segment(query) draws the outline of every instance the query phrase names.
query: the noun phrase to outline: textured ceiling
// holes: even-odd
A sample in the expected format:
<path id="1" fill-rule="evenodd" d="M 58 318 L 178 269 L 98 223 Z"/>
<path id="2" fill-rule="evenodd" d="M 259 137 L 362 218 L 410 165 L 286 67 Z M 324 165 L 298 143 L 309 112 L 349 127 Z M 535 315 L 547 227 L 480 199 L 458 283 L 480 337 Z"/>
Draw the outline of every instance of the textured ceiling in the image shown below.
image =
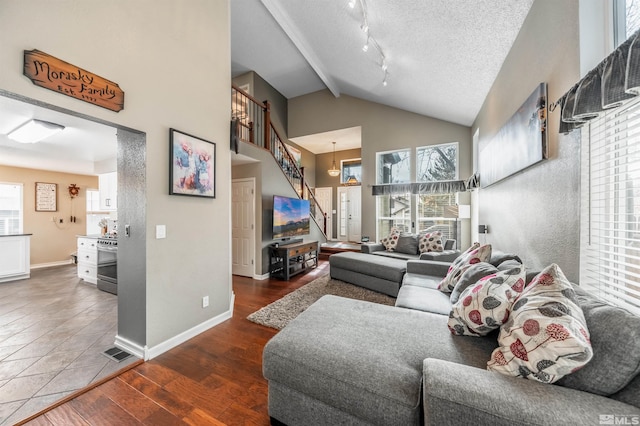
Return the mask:
<path id="1" fill-rule="evenodd" d="M 472 124 L 534 0 L 370 0 L 365 2 L 371 36 L 376 40 L 385 55 L 389 73 L 387 87 L 381 85 L 384 77 L 379 53 L 373 48 L 363 53 L 366 36 L 362 29 L 362 8 L 359 0 L 352 10 L 348 5 L 348 0 L 231 0 L 231 15 L 232 75 L 236 76 L 250 70 L 255 71 L 286 97 L 291 98 L 327 88 L 336 96 L 344 94 L 468 126 Z"/>

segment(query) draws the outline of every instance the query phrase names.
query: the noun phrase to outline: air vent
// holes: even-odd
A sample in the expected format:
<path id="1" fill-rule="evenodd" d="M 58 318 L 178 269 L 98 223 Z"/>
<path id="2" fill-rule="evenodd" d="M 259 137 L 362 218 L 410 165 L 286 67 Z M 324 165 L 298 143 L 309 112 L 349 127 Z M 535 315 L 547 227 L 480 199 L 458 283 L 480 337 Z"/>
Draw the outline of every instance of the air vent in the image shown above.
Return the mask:
<path id="1" fill-rule="evenodd" d="M 131 354 L 118 348 L 114 347 L 112 348 L 107 350 L 102 353 L 110 359 L 117 362 L 120 362 L 132 356 Z"/>

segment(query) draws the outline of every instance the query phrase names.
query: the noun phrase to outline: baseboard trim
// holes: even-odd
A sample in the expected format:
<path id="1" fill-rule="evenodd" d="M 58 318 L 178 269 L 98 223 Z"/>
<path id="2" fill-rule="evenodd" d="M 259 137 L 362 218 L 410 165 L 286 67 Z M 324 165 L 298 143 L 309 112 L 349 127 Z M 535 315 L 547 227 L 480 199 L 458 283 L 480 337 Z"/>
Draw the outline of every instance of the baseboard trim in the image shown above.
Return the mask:
<path id="1" fill-rule="evenodd" d="M 265 280 L 269 278 L 270 276 L 270 274 L 268 273 L 261 275 L 254 275 L 253 278 L 255 280 Z"/>
<path id="2" fill-rule="evenodd" d="M 230 309 L 202 323 L 195 326 L 190 329 L 146 350 L 145 356 L 144 360 L 149 360 L 156 357 L 196 336 L 209 329 L 233 317 L 233 308 L 236 294 L 232 293 L 230 303 Z"/>
<path id="3" fill-rule="evenodd" d="M 142 359 L 146 361 L 147 360 L 146 356 L 147 350 L 147 346 L 141 346 L 121 336 L 116 335 L 115 342 L 115 346 L 120 349 L 130 353 L 138 358 Z"/>
<path id="4" fill-rule="evenodd" d="M 70 260 L 51 262 L 46 263 L 34 264 L 30 265 L 30 269 L 37 269 L 49 267 L 59 266 L 71 264 L 73 263 L 73 259 L 68 259 Z"/>

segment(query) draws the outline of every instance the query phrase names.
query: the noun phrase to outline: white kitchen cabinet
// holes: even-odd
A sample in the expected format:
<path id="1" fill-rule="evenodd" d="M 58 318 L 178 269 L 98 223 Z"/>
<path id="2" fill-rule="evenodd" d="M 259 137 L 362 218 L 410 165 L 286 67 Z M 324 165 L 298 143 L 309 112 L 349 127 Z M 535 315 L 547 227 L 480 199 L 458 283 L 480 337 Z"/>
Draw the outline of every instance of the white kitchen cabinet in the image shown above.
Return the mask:
<path id="1" fill-rule="evenodd" d="M 12 281 L 15 280 L 26 279 L 30 277 L 30 238 L 31 234 L 22 234 L 18 235 L 12 235 L 0 236 L 0 282 Z"/>
<path id="2" fill-rule="evenodd" d="M 77 240 L 77 269 L 78 277 L 90 283 L 97 284 L 97 239 L 93 238 L 79 237 Z"/>
<path id="3" fill-rule="evenodd" d="M 110 173 L 100 174 L 99 177 L 100 209 L 104 211 L 117 211 L 117 172 L 112 172 Z"/>

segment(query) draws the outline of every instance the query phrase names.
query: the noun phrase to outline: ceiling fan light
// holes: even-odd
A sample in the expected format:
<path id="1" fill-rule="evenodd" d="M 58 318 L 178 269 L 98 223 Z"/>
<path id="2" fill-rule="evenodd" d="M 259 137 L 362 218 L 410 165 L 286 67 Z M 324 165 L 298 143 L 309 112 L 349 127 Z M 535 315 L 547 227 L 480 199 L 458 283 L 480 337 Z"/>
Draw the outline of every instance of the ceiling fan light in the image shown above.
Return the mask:
<path id="1" fill-rule="evenodd" d="M 63 130 L 65 127 L 58 124 L 35 119 L 32 119 L 21 125 L 7 134 L 7 137 L 21 143 L 35 143 L 45 139 Z"/>

